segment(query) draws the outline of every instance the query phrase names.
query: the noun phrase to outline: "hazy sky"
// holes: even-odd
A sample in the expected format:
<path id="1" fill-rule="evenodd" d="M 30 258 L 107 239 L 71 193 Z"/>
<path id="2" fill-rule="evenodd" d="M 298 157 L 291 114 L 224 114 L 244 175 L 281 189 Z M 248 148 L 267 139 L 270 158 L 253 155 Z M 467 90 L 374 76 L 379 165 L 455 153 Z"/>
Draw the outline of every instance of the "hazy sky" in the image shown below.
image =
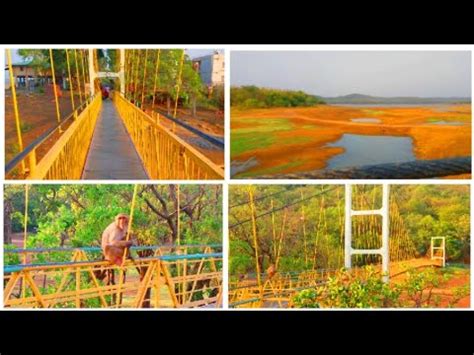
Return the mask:
<path id="1" fill-rule="evenodd" d="M 283 89 L 302 90 L 308 93 L 329 97 L 357 93 L 378 96 L 408 96 L 431 97 L 471 96 L 471 56 L 469 51 L 259 51 L 231 51 L 231 85 L 253 85 Z"/>

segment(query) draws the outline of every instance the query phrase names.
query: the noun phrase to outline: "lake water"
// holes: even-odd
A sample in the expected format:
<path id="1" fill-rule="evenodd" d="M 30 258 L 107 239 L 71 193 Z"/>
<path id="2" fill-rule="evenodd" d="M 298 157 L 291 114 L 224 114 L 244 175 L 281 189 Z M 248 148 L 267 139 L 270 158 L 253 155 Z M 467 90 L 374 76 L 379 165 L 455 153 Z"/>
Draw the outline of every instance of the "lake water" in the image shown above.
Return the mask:
<path id="1" fill-rule="evenodd" d="M 327 147 L 341 147 L 345 149 L 343 153 L 335 156 L 328 160 L 327 169 L 333 169 L 369 165 L 387 163 L 395 163 L 412 161 L 416 159 L 413 150 L 413 145 L 412 138 L 408 137 L 382 136 L 357 135 L 353 134 L 344 134 L 341 139 L 335 142 L 326 144 Z"/>
<path id="2" fill-rule="evenodd" d="M 447 121 L 441 120 L 439 121 L 433 122 L 429 122 L 429 124 L 438 125 L 443 125 L 458 126 L 462 126 L 466 124 L 464 122 L 456 121 Z"/>
<path id="3" fill-rule="evenodd" d="M 350 120 L 353 122 L 364 123 L 381 123 L 381 120 L 376 118 L 355 118 Z"/>

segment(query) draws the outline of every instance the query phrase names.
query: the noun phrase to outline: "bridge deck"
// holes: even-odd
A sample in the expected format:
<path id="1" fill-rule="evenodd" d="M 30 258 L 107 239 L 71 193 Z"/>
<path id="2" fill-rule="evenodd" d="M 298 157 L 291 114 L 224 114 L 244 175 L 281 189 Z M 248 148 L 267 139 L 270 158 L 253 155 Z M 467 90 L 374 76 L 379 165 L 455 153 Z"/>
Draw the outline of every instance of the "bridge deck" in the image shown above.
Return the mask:
<path id="1" fill-rule="evenodd" d="M 84 179 L 148 179 L 141 160 L 127 131 L 112 101 L 108 100 L 104 100 L 102 106 L 102 110 L 97 121 L 82 177 Z"/>

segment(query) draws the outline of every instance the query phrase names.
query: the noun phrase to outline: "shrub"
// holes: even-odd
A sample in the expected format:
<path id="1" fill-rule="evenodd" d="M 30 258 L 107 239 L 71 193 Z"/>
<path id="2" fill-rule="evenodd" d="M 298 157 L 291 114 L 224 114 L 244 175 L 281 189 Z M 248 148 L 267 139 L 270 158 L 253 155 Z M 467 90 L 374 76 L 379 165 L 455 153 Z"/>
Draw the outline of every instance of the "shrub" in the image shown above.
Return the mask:
<path id="1" fill-rule="evenodd" d="M 397 287 L 392 287 L 388 284 L 384 283 L 379 273 L 377 273 L 373 267 L 368 266 L 363 269 L 362 274 L 356 275 L 346 270 L 342 269 L 335 274 L 335 276 L 329 278 L 325 285 L 312 290 L 307 290 L 296 295 L 293 299 L 294 306 L 298 308 L 370 308 L 393 307 L 398 306 L 401 290 Z"/>

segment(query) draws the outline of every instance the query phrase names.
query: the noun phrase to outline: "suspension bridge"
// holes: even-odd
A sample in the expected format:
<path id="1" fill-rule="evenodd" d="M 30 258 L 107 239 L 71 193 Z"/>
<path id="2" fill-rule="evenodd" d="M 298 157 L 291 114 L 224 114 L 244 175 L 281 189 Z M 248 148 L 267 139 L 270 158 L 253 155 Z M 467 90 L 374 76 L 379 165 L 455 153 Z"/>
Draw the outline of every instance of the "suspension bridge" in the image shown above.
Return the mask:
<path id="1" fill-rule="evenodd" d="M 363 265 L 371 265 L 385 282 L 391 282 L 402 276 L 409 270 L 444 266 L 446 259 L 444 238 L 433 236 L 429 254 L 419 255 L 405 225 L 394 196 L 389 196 L 389 185 L 384 184 L 380 186 L 337 185 L 323 189 L 311 196 L 303 196 L 282 206 L 274 206 L 273 196 L 289 192 L 285 190 L 261 196 L 255 196 L 252 187 L 248 187 L 248 198 L 243 202 L 230 206 L 230 238 L 236 234 L 246 235 L 254 253 L 255 273 L 230 276 L 229 291 L 229 306 L 233 308 L 286 308 L 292 306 L 292 298 L 302 290 L 313 289 L 326 284 L 329 278 L 337 275 L 343 267 L 350 271 L 352 276 L 362 275 L 364 271 Z M 301 260 L 303 264 L 299 271 L 279 272 L 283 247 L 291 235 L 296 236 L 302 246 Z M 318 201 L 318 209 L 313 232 L 308 231 L 307 208 L 304 203 Z M 263 272 L 263 257 L 262 253 L 266 253 L 277 273 Z M 290 214 L 299 215 L 300 225 L 293 227 L 286 224 Z M 262 213 L 257 213 L 257 207 L 271 199 L 270 209 Z M 327 195 L 330 191 L 337 193 L 335 203 L 328 200 Z M 258 241 L 262 234 L 268 234 L 272 237 L 268 242 Z M 246 213 L 238 213 L 235 208 L 248 208 Z M 333 214 L 331 222 L 327 222 L 329 213 Z M 278 213 L 284 213 L 280 218 L 276 219 Z M 249 214 L 251 218 L 241 219 Z M 291 248 L 296 248 L 294 240 Z"/>
<path id="2" fill-rule="evenodd" d="M 5 251 L 6 258 L 15 258 L 23 263 L 4 266 L 4 307 L 9 308 L 186 308 L 214 308 L 222 306 L 222 253 L 221 244 L 199 245 L 138 246 L 130 248 L 131 256 L 119 267 L 101 259 L 102 250 L 98 247 L 34 249 L 18 249 Z M 107 274 L 107 278 L 99 276 Z"/>
<path id="3" fill-rule="evenodd" d="M 180 229 L 180 186 L 176 184 L 176 243 L 164 245 L 141 245 L 140 238 L 135 238 L 135 246 L 124 248 L 119 264 L 105 260 L 103 248 L 94 246 L 84 247 L 27 248 L 27 237 L 29 194 L 29 186 L 25 185 L 23 249 L 6 249 L 4 256 L 4 306 L 22 308 L 173 308 L 222 307 L 222 266 L 223 260 L 221 244 L 182 244 Z M 131 242 L 133 220 L 139 185 L 135 183 L 130 208 L 130 217 L 125 236 L 122 241 Z"/>
<path id="4" fill-rule="evenodd" d="M 177 125 L 193 133 L 223 151 L 224 142 L 181 121 L 177 115 L 183 80 L 184 48 L 174 70 L 175 82 L 172 113 L 162 112 L 157 106 L 157 94 L 160 90 L 160 50 L 119 49 L 119 72 L 100 72 L 96 49 L 80 50 L 61 50 L 66 58 L 67 68 L 67 80 L 71 102 L 72 112 L 64 118 L 60 111 L 60 94 L 56 79 L 53 50 L 49 50 L 49 56 L 57 124 L 37 138 L 27 146 L 23 146 L 21 110 L 18 103 L 10 49 L 7 53 L 18 147 L 20 151 L 5 165 L 6 178 L 23 178 L 35 180 L 120 179 L 224 179 L 223 165 L 216 164 L 201 152 L 178 136 L 176 129 Z M 119 89 L 112 92 L 113 102 L 103 100 L 100 89 L 103 78 L 113 78 L 119 80 Z M 52 142 L 45 155 L 38 157 L 38 152 Z M 146 68 L 151 66 L 155 69 L 150 75 Z M 163 125 L 164 120 L 172 125 Z M 151 86 L 149 77 L 153 77 Z"/>

